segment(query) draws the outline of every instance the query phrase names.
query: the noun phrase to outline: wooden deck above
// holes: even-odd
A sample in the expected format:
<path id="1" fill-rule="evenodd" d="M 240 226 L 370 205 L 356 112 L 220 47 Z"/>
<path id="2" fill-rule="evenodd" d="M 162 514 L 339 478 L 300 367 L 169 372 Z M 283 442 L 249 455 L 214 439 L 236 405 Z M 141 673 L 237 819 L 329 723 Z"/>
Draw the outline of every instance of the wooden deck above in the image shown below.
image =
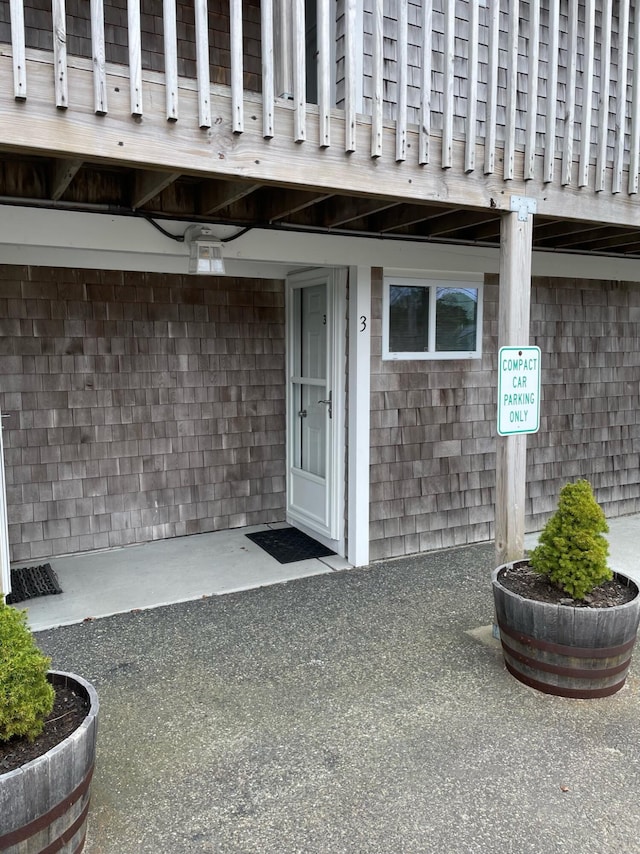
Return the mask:
<path id="1" fill-rule="evenodd" d="M 0 0 L 0 79 L 14 82 L 0 91 L 0 201 L 235 224 L 485 244 L 498 242 L 501 215 L 524 197 L 535 202 L 535 247 L 634 256 L 640 253 L 640 67 L 634 49 L 640 41 L 640 19 L 633 2 L 614 5 L 610 0 L 470 0 L 422 0 L 421 5 L 365 0 L 363 12 L 356 2 L 279 0 L 197 0 L 191 5 L 165 0 L 162 11 L 136 2 L 51 0 L 50 10 L 34 0 Z M 318 17 L 304 16 L 315 5 Z"/>

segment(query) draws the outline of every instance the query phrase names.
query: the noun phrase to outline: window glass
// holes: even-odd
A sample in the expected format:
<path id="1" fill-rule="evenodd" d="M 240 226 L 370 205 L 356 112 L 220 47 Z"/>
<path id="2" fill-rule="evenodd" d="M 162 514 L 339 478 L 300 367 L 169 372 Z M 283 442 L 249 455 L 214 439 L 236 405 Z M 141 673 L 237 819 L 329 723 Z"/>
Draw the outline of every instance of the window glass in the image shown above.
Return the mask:
<path id="1" fill-rule="evenodd" d="M 436 351 L 472 351 L 476 350 L 477 328 L 478 290 L 474 288 L 438 287 L 436 295 Z"/>
<path id="2" fill-rule="evenodd" d="M 388 276 L 384 281 L 383 304 L 383 359 L 477 359 L 481 357 L 482 301 L 483 288 L 481 283 L 436 279 Z"/>
<path id="3" fill-rule="evenodd" d="M 429 294 L 429 287 L 405 286 L 391 284 L 389 290 L 389 350 L 393 352 L 415 352 L 428 350 Z"/>

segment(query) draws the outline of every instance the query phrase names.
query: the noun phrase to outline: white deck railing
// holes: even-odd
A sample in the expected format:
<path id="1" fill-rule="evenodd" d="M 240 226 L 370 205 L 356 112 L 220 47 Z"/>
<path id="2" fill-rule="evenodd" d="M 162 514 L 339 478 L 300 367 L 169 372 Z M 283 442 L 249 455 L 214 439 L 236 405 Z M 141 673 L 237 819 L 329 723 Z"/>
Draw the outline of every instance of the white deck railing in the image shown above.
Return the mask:
<path id="1" fill-rule="evenodd" d="M 378 159 L 391 123 L 395 141 L 395 160 L 480 174 L 615 194 L 637 194 L 640 158 L 640 65 L 635 56 L 640 40 L 640 14 L 632 14 L 634 3 L 605 0 L 423 0 L 421 7 L 399 0 L 393 3 L 394 18 L 382 0 L 365 0 L 363 13 L 355 0 L 317 0 L 315 68 L 309 68 L 305 0 L 262 0 L 259 10 L 260 48 L 259 82 L 249 99 L 253 111 L 257 89 L 262 100 L 262 135 L 266 140 L 286 131 L 297 142 L 357 151 L 359 125 L 370 127 L 370 145 L 359 155 Z M 174 0 L 162 0 L 163 66 L 167 122 L 196 121 L 200 129 L 212 126 L 212 73 L 223 67 L 231 98 L 231 133 L 245 132 L 247 94 L 244 90 L 247 10 L 256 11 L 255 1 L 231 0 L 223 4 L 229 22 L 223 36 L 229 46 L 218 69 L 207 0 L 193 0 L 194 23 L 191 50 L 195 63 L 198 116 L 184 116 L 180 109 L 179 44 L 183 54 L 185 37 Z M 128 65 L 110 63 L 103 0 L 90 0 L 91 52 L 95 114 L 108 115 L 107 78 L 110 69 L 129 75 L 131 116 L 139 117 L 145 114 L 145 41 L 149 27 L 143 27 L 139 0 L 127 0 Z M 10 49 L 13 65 L 13 98 L 28 99 L 30 47 L 41 46 L 33 10 L 25 0 L 10 0 Z M 73 39 L 64 0 L 52 0 L 51 60 L 56 108 L 74 110 L 74 91 L 69 91 L 68 74 Z M 292 84 L 286 102 L 294 112 L 290 131 L 276 127 L 276 106 L 282 103 L 274 81 L 284 78 Z M 305 93 L 310 72 L 317 80 L 317 104 L 308 105 Z M 317 112 L 317 138 L 310 139 L 308 115 Z M 407 147 L 408 131 L 417 134 L 417 146 Z M 463 146 L 462 163 L 455 162 L 454 146 Z"/>

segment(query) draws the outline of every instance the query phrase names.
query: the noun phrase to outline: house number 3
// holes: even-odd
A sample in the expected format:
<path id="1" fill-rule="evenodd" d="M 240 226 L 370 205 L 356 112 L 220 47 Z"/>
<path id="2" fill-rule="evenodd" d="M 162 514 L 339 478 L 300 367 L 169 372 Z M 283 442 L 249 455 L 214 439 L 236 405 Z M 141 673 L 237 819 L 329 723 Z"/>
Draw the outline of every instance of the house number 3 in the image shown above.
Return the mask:
<path id="1" fill-rule="evenodd" d="M 360 317 L 361 329 L 360 327 L 360 332 L 362 332 L 366 331 L 367 325 L 367 318 L 364 314 Z"/>

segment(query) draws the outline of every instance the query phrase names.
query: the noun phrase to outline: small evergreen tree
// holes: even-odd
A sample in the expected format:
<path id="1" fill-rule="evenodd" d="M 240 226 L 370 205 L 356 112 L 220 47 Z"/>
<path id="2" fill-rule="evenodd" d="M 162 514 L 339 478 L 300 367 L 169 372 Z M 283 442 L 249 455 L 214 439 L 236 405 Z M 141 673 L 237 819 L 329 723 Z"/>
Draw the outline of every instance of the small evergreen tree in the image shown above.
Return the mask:
<path id="1" fill-rule="evenodd" d="M 539 543 L 530 556 L 530 564 L 534 569 L 547 577 L 574 599 L 582 599 L 595 587 L 611 579 L 613 575 L 607 564 L 609 546 L 604 534 L 609 531 L 604 513 L 594 497 L 591 486 L 586 479 L 564 485 L 560 493 L 558 509 L 547 523 L 540 536 Z"/>
<path id="2" fill-rule="evenodd" d="M 6 741 L 14 737 L 26 737 L 31 741 L 41 733 L 46 719 L 53 707 L 55 693 L 47 678 L 50 661 L 38 648 L 26 623 L 26 613 L 5 604 L 0 597 L 0 741 Z"/>

